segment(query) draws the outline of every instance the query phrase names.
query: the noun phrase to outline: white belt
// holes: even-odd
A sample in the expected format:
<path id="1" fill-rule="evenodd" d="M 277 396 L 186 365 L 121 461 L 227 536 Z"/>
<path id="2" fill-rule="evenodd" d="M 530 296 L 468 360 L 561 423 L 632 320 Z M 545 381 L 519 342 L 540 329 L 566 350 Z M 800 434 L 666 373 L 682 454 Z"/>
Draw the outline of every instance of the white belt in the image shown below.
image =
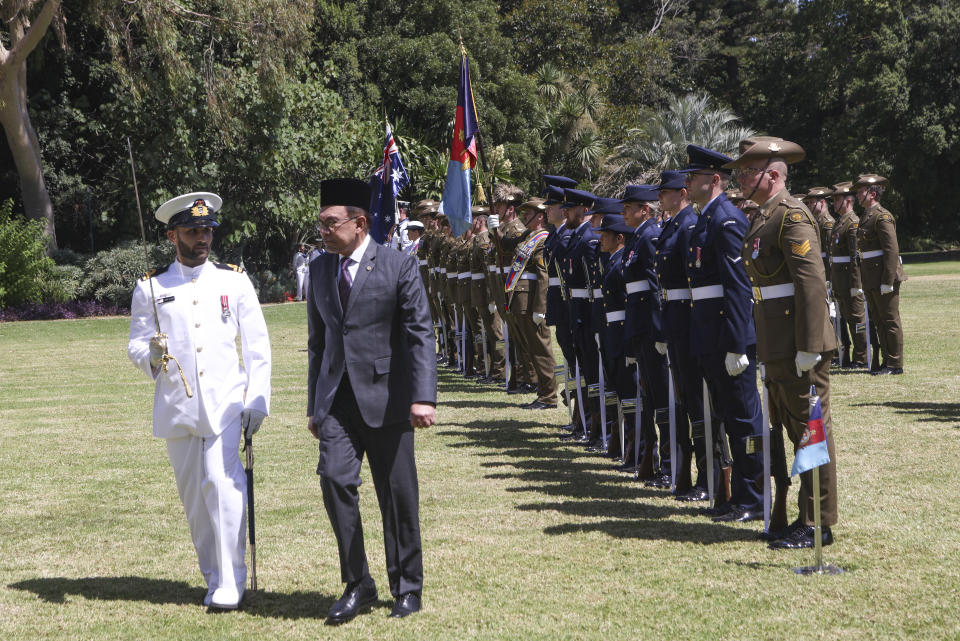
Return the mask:
<path id="1" fill-rule="evenodd" d="M 448 279 L 454 279 L 458 278 L 458 274 L 456 273 L 447 272 L 446 275 Z"/>
<path id="2" fill-rule="evenodd" d="M 650 291 L 651 287 L 649 281 L 643 280 L 641 281 L 636 281 L 630 282 L 626 284 L 626 290 L 627 294 L 631 294 L 641 292 Z"/>
<path id="3" fill-rule="evenodd" d="M 827 255 L 826 252 L 821 252 L 821 258 L 826 258 Z"/>
<path id="4" fill-rule="evenodd" d="M 438 269 L 438 273 L 445 274 L 447 273 L 447 269 L 442 267 L 438 268 L 436 269 Z"/>
<path id="5" fill-rule="evenodd" d="M 606 312 L 606 320 L 608 323 L 621 321 L 625 321 L 625 311 L 621 310 L 620 311 Z"/>
<path id="6" fill-rule="evenodd" d="M 471 272 L 461 272 L 457 274 L 457 278 L 460 279 L 467 279 L 471 278 Z"/>
<path id="7" fill-rule="evenodd" d="M 596 298 L 600 298 L 603 296 L 603 292 L 602 288 L 594 288 L 593 291 L 593 297 Z"/>
<path id="8" fill-rule="evenodd" d="M 691 288 L 691 296 L 694 301 L 707 299 L 722 298 L 724 294 L 722 285 L 712 285 L 706 286 Z"/>
<path id="9" fill-rule="evenodd" d="M 831 259 L 831 263 L 850 263 L 852 259 L 848 256 L 832 256 Z"/>
<path id="10" fill-rule="evenodd" d="M 487 268 L 490 273 L 495 273 L 497 270 L 497 266 L 495 265 L 488 265 Z"/>
<path id="11" fill-rule="evenodd" d="M 426 266 L 427 264 L 427 260 L 425 259 L 419 259 L 418 262 L 419 266 Z"/>
<path id="12" fill-rule="evenodd" d="M 794 296 L 795 292 L 794 284 L 792 282 L 778 285 L 754 288 L 754 294 L 756 295 L 759 289 L 759 298 L 756 300 L 767 300 L 790 297 Z"/>
<path id="13" fill-rule="evenodd" d="M 534 281 L 538 279 L 538 275 L 531 273 L 527 273 L 525 272 L 520 275 L 521 280 L 522 279 L 529 280 L 534 280 Z"/>
<path id="14" fill-rule="evenodd" d="M 671 301 L 690 300 L 691 296 L 690 290 L 685 288 L 679 288 L 675 289 L 669 289 L 663 290 L 664 300 Z"/>
<path id="15" fill-rule="evenodd" d="M 560 286 L 561 285 L 560 278 L 558 277 L 550 277 L 548 283 L 550 287 L 556 286 Z"/>
<path id="16" fill-rule="evenodd" d="M 474 280 L 484 280 L 486 276 L 482 273 L 471 273 L 471 279 Z"/>
<path id="17" fill-rule="evenodd" d="M 571 290 L 571 298 L 578 298 L 583 299 L 588 298 L 589 294 L 587 289 L 579 289 L 575 288 Z"/>
<path id="18" fill-rule="evenodd" d="M 871 250 L 873 251 L 863 252 L 861 255 L 863 259 L 867 259 L 879 257 L 883 255 L 883 250 Z"/>

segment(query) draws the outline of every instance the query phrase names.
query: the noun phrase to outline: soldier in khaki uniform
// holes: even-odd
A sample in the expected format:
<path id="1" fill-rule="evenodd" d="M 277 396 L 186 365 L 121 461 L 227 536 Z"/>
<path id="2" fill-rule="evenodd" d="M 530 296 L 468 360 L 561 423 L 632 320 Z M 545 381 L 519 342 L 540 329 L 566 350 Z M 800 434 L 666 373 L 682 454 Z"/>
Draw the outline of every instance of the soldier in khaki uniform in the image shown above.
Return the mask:
<path id="1" fill-rule="evenodd" d="M 452 239 L 448 251 L 445 264 L 447 271 L 446 275 L 451 301 L 454 307 L 455 331 L 468 334 L 461 344 L 458 338 L 458 351 L 462 351 L 461 366 L 462 372 L 466 377 L 473 374 L 473 347 L 470 342 L 470 329 L 467 311 L 470 299 L 470 293 L 466 279 L 470 273 L 464 271 L 464 258 L 468 256 L 467 247 L 470 240 L 470 229 L 461 236 Z"/>
<path id="2" fill-rule="evenodd" d="M 867 367 L 866 340 L 866 328 L 864 324 L 864 302 L 857 242 L 859 219 L 853 209 L 853 197 L 852 182 L 843 182 L 833 186 L 832 201 L 834 212 L 837 218 L 830 241 L 829 253 L 831 264 L 829 273 L 831 288 L 839 306 L 839 318 L 844 324 L 847 330 L 842 336 L 849 335 L 852 339 L 853 353 L 851 358 L 849 344 L 844 343 L 841 358 L 841 367 Z"/>
<path id="3" fill-rule="evenodd" d="M 492 214 L 488 219 L 488 225 L 491 229 L 492 261 L 498 269 L 490 274 L 490 291 L 499 315 L 506 322 L 512 354 L 505 354 L 505 358 L 511 358 L 513 365 L 512 370 L 513 380 L 508 382 L 508 392 L 516 394 L 523 393 L 531 393 L 536 391 L 534 370 L 527 351 L 523 348 L 521 335 L 514 318 L 506 309 L 507 302 L 504 287 L 504 281 L 518 244 L 526 232 L 526 228 L 517 217 L 516 209 L 523 201 L 523 192 L 515 186 L 499 182 L 494 189 Z"/>
<path id="4" fill-rule="evenodd" d="M 830 269 L 829 262 L 830 240 L 832 236 L 835 220 L 829 213 L 827 199 L 833 192 L 827 187 L 813 187 L 807 193 L 802 200 L 809 210 L 813 214 L 818 225 L 821 251 L 821 257 L 823 261 L 826 278 L 829 282 Z"/>
<path id="5" fill-rule="evenodd" d="M 903 339 L 899 308 L 899 295 L 900 283 L 906 279 L 901 265 L 895 220 L 891 213 L 878 203 L 887 181 L 884 177 L 873 174 L 865 174 L 858 177 L 853 186 L 858 201 L 865 211 L 859 224 L 857 241 L 861 259 L 861 278 L 871 318 L 877 329 L 877 335 L 883 356 L 882 366 L 871 374 L 903 374 Z"/>
<path id="6" fill-rule="evenodd" d="M 812 470 L 802 474 L 799 495 L 799 519 L 773 536 L 769 547 L 776 549 L 808 548 L 814 545 L 814 500 L 820 500 L 823 529 L 821 535 L 823 544 L 833 543 L 831 528 L 837 521 L 836 455 L 832 436 L 829 369 L 836 342 L 829 318 L 826 293 L 826 279 L 820 254 L 819 232 L 815 219 L 803 204 L 789 195 L 786 189 L 787 164 L 804 159 L 805 153 L 799 145 L 779 138 L 742 141 L 739 158 L 725 166 L 737 170 L 739 183 L 745 194 L 762 204 L 744 239 L 741 257 L 754 289 L 754 318 L 756 326 L 758 359 L 766 364 L 766 380 L 770 401 L 796 449 L 808 428 L 810 387 L 814 385 L 822 405 L 823 426 L 831 462 L 820 466 L 820 497 L 812 496 Z"/>
<path id="7" fill-rule="evenodd" d="M 471 304 L 479 313 L 483 329 L 481 336 L 486 335 L 486 351 L 490 366 L 490 375 L 482 382 L 493 382 L 503 378 L 504 368 L 503 348 L 498 344 L 502 339 L 502 323 L 495 306 L 491 312 L 490 305 L 491 300 L 487 284 L 487 276 L 488 272 L 486 258 L 491 246 L 490 235 L 487 224 L 488 207 L 480 207 L 474 214 L 473 224 L 474 236 L 470 250 L 471 292 Z"/>
<path id="8" fill-rule="evenodd" d="M 544 227 L 545 207 L 543 199 L 535 198 L 521 204 L 519 218 L 527 230 L 515 252 L 505 287 L 509 311 L 518 330 L 519 343 L 529 354 L 536 376 L 537 399 L 521 407 L 525 409 L 548 409 L 557 407 L 557 396 L 555 374 L 555 359 L 553 354 L 550 330 L 546 323 L 546 300 L 549 278 L 544 255 L 545 242 L 549 233 Z"/>

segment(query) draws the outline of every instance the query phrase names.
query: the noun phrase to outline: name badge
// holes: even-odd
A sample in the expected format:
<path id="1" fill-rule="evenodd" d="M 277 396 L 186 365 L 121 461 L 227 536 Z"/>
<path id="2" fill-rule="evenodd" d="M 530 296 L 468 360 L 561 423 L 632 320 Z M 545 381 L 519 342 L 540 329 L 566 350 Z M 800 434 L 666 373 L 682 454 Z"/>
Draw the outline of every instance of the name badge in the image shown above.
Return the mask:
<path id="1" fill-rule="evenodd" d="M 172 295 L 166 295 L 168 296 L 163 296 L 156 299 L 156 303 L 158 304 L 162 304 L 174 301 L 176 296 Z"/>

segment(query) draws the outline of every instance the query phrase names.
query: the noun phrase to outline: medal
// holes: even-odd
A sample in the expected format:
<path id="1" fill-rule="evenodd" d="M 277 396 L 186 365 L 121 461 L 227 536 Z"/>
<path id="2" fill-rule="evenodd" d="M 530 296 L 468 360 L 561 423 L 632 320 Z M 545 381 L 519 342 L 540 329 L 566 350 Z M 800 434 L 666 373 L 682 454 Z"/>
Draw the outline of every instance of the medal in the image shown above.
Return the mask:
<path id="1" fill-rule="evenodd" d="M 702 264 L 701 256 L 702 248 L 697 246 L 696 251 L 695 267 L 700 268 Z"/>
<path id="2" fill-rule="evenodd" d="M 222 318 L 224 321 L 231 316 L 231 312 L 229 308 L 229 301 L 227 295 L 221 295 L 220 299 L 222 311 Z"/>
<path id="3" fill-rule="evenodd" d="M 752 256 L 755 261 L 758 256 L 760 247 L 760 237 L 754 238 Z"/>

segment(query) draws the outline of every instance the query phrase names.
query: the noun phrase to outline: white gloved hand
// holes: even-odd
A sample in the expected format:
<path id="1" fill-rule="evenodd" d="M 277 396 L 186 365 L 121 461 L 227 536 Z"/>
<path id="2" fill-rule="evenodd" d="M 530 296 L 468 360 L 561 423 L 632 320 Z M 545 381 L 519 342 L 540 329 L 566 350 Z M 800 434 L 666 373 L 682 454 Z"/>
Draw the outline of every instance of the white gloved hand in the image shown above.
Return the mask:
<path id="1" fill-rule="evenodd" d="M 489 303 L 488 305 L 488 309 L 491 314 L 496 313 L 497 309 L 495 303 Z"/>
<path id="2" fill-rule="evenodd" d="M 737 354 L 727 352 L 725 360 L 725 366 L 728 373 L 731 377 L 736 376 L 743 372 L 747 367 L 749 363 L 747 356 L 744 354 Z"/>
<path id="3" fill-rule="evenodd" d="M 499 216 L 494 214 L 490 214 L 487 218 L 487 224 L 488 228 L 493 229 L 498 228 L 500 223 Z"/>
<path id="4" fill-rule="evenodd" d="M 545 319 L 545 314 L 535 312 L 532 315 L 533 320 L 535 324 L 539 325 L 543 323 Z"/>
<path id="5" fill-rule="evenodd" d="M 831 319 L 836 318 L 837 314 L 836 306 L 834 302 L 835 301 L 829 300 L 828 303 L 829 311 L 829 315 Z"/>
<path id="6" fill-rule="evenodd" d="M 625 359 L 625 363 L 627 367 L 630 367 L 631 365 L 635 365 L 637 362 L 636 358 L 628 356 L 626 356 Z"/>
<path id="7" fill-rule="evenodd" d="M 149 343 L 150 361 L 151 366 L 154 368 L 158 367 L 162 363 L 162 358 L 167 352 L 167 337 L 163 334 L 157 334 L 151 338 Z"/>
<path id="8" fill-rule="evenodd" d="M 661 342 L 657 341 L 659 342 L 655 342 L 655 348 L 658 353 L 662 356 L 666 355 L 667 351 L 667 345 L 665 342 Z"/>
<path id="9" fill-rule="evenodd" d="M 241 413 L 241 426 L 243 430 L 244 439 L 250 439 L 259 429 L 266 415 L 264 412 L 256 409 L 244 409 Z"/>
<path id="10" fill-rule="evenodd" d="M 858 288 L 851 288 L 850 291 L 850 296 L 852 297 L 856 297 L 863 294 L 863 290 Z"/>
<path id="11" fill-rule="evenodd" d="M 885 295 L 890 294 L 894 292 L 894 286 L 890 285 L 882 284 L 880 286 L 880 291 L 882 295 Z"/>
<path id="12" fill-rule="evenodd" d="M 827 280 L 826 283 L 826 287 L 828 292 L 831 292 L 832 290 L 832 285 L 831 281 Z"/>
<path id="13" fill-rule="evenodd" d="M 803 373 L 811 369 L 815 365 L 822 360 L 821 354 L 802 351 L 798 351 L 795 358 L 795 362 L 797 371 L 797 376 L 801 377 Z"/>

